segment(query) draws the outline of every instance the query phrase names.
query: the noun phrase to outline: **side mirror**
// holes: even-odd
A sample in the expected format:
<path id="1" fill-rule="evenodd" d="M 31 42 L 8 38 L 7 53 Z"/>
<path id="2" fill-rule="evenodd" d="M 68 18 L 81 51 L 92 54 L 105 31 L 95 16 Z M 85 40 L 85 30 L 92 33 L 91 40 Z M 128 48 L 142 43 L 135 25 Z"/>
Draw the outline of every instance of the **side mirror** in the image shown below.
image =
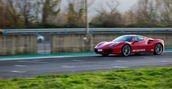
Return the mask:
<path id="1" fill-rule="evenodd" d="M 132 43 L 136 43 L 140 41 L 136 40 Z"/>
<path id="2" fill-rule="evenodd" d="M 148 44 L 149 44 L 154 41 L 151 39 L 149 41 L 148 39 Z"/>

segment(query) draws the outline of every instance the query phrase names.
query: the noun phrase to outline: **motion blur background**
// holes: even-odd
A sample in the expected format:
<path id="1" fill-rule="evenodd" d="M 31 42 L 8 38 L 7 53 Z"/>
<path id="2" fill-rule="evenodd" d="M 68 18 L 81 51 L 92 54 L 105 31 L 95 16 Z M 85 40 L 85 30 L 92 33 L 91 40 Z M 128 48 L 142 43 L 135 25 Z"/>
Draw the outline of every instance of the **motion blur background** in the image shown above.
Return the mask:
<path id="1" fill-rule="evenodd" d="M 85 19 L 86 15 L 85 0 L 0 0 L 0 48 L 0 55 L 6 55 L 41 54 L 52 54 L 68 52 L 84 52 L 93 51 L 96 44 L 102 41 L 110 41 L 117 37 L 121 35 L 132 34 L 138 34 L 143 35 L 157 39 L 161 39 L 165 40 L 166 48 L 172 48 L 172 35 L 172 0 L 88 0 L 88 9 L 89 21 L 90 29 L 89 36 L 85 35 L 86 31 L 85 29 L 87 21 Z"/>
<path id="2" fill-rule="evenodd" d="M 84 21 L 85 13 L 85 0 L 0 0 L 0 28 L 4 28 L 2 29 L 9 28 L 78 28 L 85 27 L 85 19 Z M 89 18 L 90 26 L 96 28 L 104 28 L 125 27 L 171 27 L 172 25 L 172 1 L 170 0 L 88 0 L 89 4 Z"/>

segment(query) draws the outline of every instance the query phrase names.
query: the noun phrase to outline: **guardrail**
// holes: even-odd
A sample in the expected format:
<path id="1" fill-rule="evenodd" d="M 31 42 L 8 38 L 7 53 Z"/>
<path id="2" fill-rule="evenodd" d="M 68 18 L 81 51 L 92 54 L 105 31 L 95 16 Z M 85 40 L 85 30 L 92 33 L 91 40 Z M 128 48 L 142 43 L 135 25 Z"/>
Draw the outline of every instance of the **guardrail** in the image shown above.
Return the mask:
<path id="1" fill-rule="evenodd" d="M 0 30 L 1 33 L 5 35 L 10 34 L 29 34 L 27 33 L 32 34 L 47 33 L 51 33 L 55 34 L 53 33 L 61 34 L 76 33 L 86 33 L 86 29 L 84 28 L 61 28 L 57 29 L 8 29 Z M 89 31 L 90 29 L 90 34 L 101 33 L 113 33 L 111 32 L 116 33 L 172 33 L 172 28 L 90 28 Z"/>

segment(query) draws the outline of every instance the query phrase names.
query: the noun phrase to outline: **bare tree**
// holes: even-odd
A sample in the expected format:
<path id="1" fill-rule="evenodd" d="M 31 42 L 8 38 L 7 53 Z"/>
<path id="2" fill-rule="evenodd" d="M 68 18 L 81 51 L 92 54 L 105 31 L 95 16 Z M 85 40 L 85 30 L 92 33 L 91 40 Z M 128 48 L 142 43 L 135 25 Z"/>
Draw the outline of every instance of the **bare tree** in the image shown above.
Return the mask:
<path id="1" fill-rule="evenodd" d="M 123 19 L 123 24 L 128 25 L 132 25 L 136 24 L 136 21 L 134 12 L 132 10 L 128 10 L 130 11 L 126 11 L 123 15 L 122 17 Z"/>
<path id="2" fill-rule="evenodd" d="M 32 17 L 32 13 L 31 10 L 32 12 L 32 7 L 33 5 L 31 1 L 29 0 L 17 0 L 14 2 L 12 3 L 16 3 L 16 6 L 20 14 L 21 18 L 23 18 L 24 22 L 24 25 L 27 26 L 30 24 L 30 18 Z"/>
<path id="3" fill-rule="evenodd" d="M 135 14 L 136 18 L 134 18 L 138 21 L 135 23 L 142 25 L 153 25 L 151 26 L 160 25 L 171 25 L 172 23 L 172 0 L 140 0 L 137 5 L 138 9 L 135 12 Z"/>
<path id="4" fill-rule="evenodd" d="M 120 3 L 116 0 L 111 1 L 106 3 L 110 11 L 111 12 L 106 11 L 108 10 L 104 8 L 106 7 L 103 8 L 102 6 L 101 10 L 97 10 L 98 14 L 98 16 L 94 17 L 92 21 L 93 24 L 100 24 L 104 27 L 115 27 L 120 25 L 121 23 L 122 25 L 122 18 L 120 13 L 118 12 L 117 7 L 118 7 Z"/>
<path id="5" fill-rule="evenodd" d="M 106 2 L 106 4 L 110 10 L 112 12 L 110 13 L 116 12 L 118 7 L 119 7 L 120 3 L 116 0 L 111 1 L 109 2 L 110 1 Z"/>
<path id="6" fill-rule="evenodd" d="M 140 0 L 138 3 L 138 8 L 136 12 L 137 18 L 136 16 L 137 22 L 137 23 L 144 24 L 154 24 L 158 21 L 157 17 L 158 18 L 157 12 L 157 8 L 155 8 L 155 4 L 156 6 L 155 2 L 156 4 L 155 0 Z"/>
<path id="7" fill-rule="evenodd" d="M 20 20 L 18 11 L 17 10 L 15 6 L 16 5 L 14 5 L 12 0 L 0 0 L 0 11 L 1 15 L 0 16 L 1 22 L 1 26 L 9 26 L 7 27 L 14 26 L 18 26 L 19 24 L 19 20 Z"/>
<path id="8" fill-rule="evenodd" d="M 171 25 L 172 23 L 172 0 L 157 0 L 157 3 L 159 3 L 158 6 L 159 6 L 159 10 L 161 19 L 161 22 L 165 24 L 166 25 Z"/>

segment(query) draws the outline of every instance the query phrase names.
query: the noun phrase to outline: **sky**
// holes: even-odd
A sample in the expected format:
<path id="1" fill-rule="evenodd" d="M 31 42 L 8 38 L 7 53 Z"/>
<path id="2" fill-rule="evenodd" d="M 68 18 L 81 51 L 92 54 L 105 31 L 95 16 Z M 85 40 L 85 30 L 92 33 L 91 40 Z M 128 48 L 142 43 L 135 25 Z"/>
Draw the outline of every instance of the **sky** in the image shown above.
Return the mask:
<path id="1" fill-rule="evenodd" d="M 114 0 L 96 0 L 94 3 L 94 5 L 92 5 L 91 10 L 89 11 L 91 11 L 90 15 L 93 16 L 97 14 L 96 10 L 98 10 L 102 8 L 106 8 L 104 9 L 109 10 L 109 8 L 107 4 L 107 3 L 111 5 L 109 6 L 113 6 L 115 4 Z M 136 4 L 138 0 L 116 0 L 120 3 L 119 4 L 117 9 L 122 13 L 123 13 L 128 10 L 132 8 L 134 4 L 135 5 Z"/>
<path id="2" fill-rule="evenodd" d="M 89 1 L 91 5 L 91 7 L 89 9 L 89 16 L 92 17 L 96 15 L 97 14 L 97 10 L 102 10 L 100 9 L 104 8 L 108 11 L 109 11 L 109 7 L 108 7 L 107 3 L 109 3 L 109 5 L 113 7 L 115 3 L 116 2 L 112 2 L 115 0 L 95 0 L 93 4 L 91 2 L 93 0 L 87 0 Z M 123 13 L 128 10 L 132 8 L 132 6 L 136 4 L 138 0 L 117 0 L 119 3 L 119 5 L 117 9 L 122 13 Z M 62 5 L 61 3 L 62 6 L 66 5 L 66 2 L 70 0 L 62 0 Z"/>

